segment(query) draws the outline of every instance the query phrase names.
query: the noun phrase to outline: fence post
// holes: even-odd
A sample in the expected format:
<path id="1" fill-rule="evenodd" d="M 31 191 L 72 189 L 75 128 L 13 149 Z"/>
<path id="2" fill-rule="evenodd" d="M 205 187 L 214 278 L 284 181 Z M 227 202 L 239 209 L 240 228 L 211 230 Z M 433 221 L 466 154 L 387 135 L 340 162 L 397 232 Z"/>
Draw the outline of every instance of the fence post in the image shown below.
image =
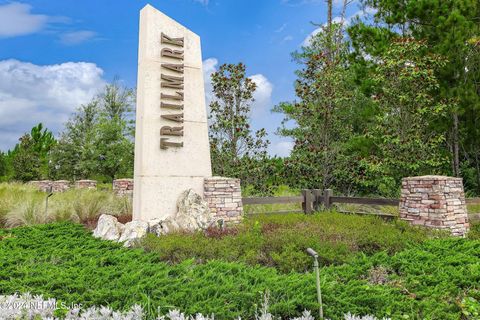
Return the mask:
<path id="1" fill-rule="evenodd" d="M 315 211 L 319 211 L 320 210 L 320 206 L 322 202 L 322 196 L 323 198 L 322 191 L 323 190 L 317 189 L 313 189 L 312 192 L 313 193 L 314 209 Z"/>
<path id="2" fill-rule="evenodd" d="M 323 203 L 326 210 L 327 208 L 327 210 L 331 208 L 331 198 L 333 195 L 333 190 L 331 189 L 325 189 L 323 195 Z"/>
<path id="3" fill-rule="evenodd" d="M 302 203 L 303 210 L 305 214 L 311 214 L 313 211 L 313 199 L 311 190 L 305 189 L 302 190 L 303 200 L 303 205 Z"/>

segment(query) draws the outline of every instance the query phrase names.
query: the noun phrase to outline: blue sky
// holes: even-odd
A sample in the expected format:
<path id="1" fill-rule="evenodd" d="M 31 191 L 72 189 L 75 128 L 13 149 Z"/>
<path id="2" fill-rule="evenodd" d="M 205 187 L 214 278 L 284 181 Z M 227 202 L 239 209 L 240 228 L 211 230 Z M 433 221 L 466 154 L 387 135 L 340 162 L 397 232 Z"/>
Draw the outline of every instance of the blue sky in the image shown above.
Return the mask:
<path id="1" fill-rule="evenodd" d="M 242 62 L 247 65 L 247 72 L 259 86 L 252 114 L 254 128 L 265 127 L 269 133 L 272 154 L 286 155 L 291 145 L 285 138 L 277 137 L 274 133 L 283 116 L 269 112 L 277 102 L 294 100 L 294 72 L 297 67 L 291 60 L 291 52 L 298 50 L 307 38 L 317 27 L 310 22 L 322 24 L 326 19 L 326 5 L 324 0 L 84 0 L 56 0 L 6 1 L 0 0 L 0 150 L 12 148 L 22 133 L 28 131 L 35 123 L 42 122 L 56 134 L 62 129 L 62 125 L 77 106 L 88 101 L 106 83 L 117 77 L 128 86 L 135 87 L 137 67 L 138 17 L 141 8 L 149 3 L 201 36 L 205 78 L 220 64 Z M 351 17 L 359 12 L 358 4 L 353 2 L 346 15 Z"/>

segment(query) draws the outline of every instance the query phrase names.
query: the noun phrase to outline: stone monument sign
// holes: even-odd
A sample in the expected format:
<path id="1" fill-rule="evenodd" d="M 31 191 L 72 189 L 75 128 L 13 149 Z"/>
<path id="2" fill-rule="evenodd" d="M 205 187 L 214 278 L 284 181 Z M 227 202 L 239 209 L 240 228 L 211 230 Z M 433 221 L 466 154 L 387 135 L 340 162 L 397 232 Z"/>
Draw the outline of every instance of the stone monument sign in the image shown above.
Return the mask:
<path id="1" fill-rule="evenodd" d="M 133 216 L 135 220 L 147 221 L 153 218 L 165 218 L 176 213 L 176 201 L 183 191 L 191 189 L 203 196 L 204 186 L 204 178 L 211 177 L 211 167 L 202 65 L 201 46 L 199 36 L 148 4 L 141 10 L 140 17 L 136 123 Z"/>

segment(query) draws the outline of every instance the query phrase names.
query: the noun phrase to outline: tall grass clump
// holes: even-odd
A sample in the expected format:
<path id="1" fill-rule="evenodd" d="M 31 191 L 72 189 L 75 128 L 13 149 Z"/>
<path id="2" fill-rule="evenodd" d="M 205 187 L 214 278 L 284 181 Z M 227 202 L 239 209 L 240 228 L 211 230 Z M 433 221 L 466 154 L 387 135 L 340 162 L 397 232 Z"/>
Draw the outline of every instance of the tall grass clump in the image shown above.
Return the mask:
<path id="1" fill-rule="evenodd" d="M 55 221 L 54 216 L 47 213 L 44 207 L 41 206 L 41 202 L 37 201 L 34 199 L 28 199 L 23 202 L 21 202 L 17 205 L 10 211 L 6 214 L 5 223 L 6 227 L 29 226 L 47 223 Z"/>
<path id="2" fill-rule="evenodd" d="M 132 212 L 131 197 L 118 197 L 110 190 L 101 190 L 71 189 L 62 193 L 55 193 L 49 199 L 48 212 L 46 206 L 46 198 L 47 194 L 39 191 L 35 187 L 27 185 L 14 183 L 2 183 L 0 186 L 0 226 L 14 227 L 19 226 L 65 221 L 80 222 L 87 224 L 92 224 L 103 213 L 119 216 L 129 216 Z"/>
<path id="3" fill-rule="evenodd" d="M 21 205 L 26 212 L 21 212 L 23 211 L 17 208 L 16 212 L 22 214 L 20 215 L 26 217 L 29 215 L 28 211 L 37 211 L 36 205 L 42 199 L 43 195 L 42 193 L 32 186 L 19 183 L 0 183 L 0 226 L 6 224 L 7 215 L 19 206 Z"/>

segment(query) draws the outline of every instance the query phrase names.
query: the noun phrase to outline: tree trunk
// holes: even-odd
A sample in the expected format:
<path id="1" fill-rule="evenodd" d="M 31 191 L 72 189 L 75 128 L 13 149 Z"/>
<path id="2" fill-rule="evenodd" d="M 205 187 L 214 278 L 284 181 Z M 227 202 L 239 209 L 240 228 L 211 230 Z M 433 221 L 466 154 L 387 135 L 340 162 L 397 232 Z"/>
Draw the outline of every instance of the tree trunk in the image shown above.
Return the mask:
<path id="1" fill-rule="evenodd" d="M 327 0 L 328 9 L 327 24 L 327 40 L 328 38 L 327 53 L 328 61 L 331 61 L 332 55 L 332 46 L 333 48 L 332 41 L 333 36 L 332 33 L 332 25 L 333 17 L 332 19 L 333 11 L 333 0 Z"/>
<path id="2" fill-rule="evenodd" d="M 475 163 L 476 171 L 477 189 L 477 193 L 480 194 L 480 163 L 478 155 L 478 153 L 476 153 L 475 156 Z"/>
<path id="3" fill-rule="evenodd" d="M 459 121 L 457 112 L 454 112 L 453 117 L 453 133 L 452 131 L 453 139 L 452 151 L 453 153 L 453 173 L 455 177 L 459 177 L 460 175 L 459 160 L 459 140 L 458 123 Z"/>
<path id="4" fill-rule="evenodd" d="M 328 23 L 328 28 L 331 29 L 332 24 L 332 20 L 333 4 L 333 0 L 327 0 L 328 6 L 328 15 L 327 19 Z"/>

